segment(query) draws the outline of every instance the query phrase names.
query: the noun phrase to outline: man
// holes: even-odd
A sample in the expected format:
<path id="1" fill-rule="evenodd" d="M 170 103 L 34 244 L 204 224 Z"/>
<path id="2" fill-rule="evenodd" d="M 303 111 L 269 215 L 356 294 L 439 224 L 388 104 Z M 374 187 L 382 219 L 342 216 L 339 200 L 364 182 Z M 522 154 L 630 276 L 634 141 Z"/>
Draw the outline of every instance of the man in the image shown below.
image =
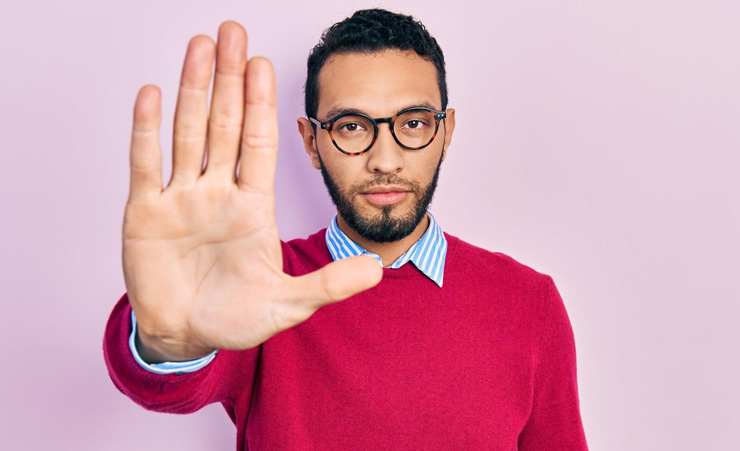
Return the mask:
<path id="1" fill-rule="evenodd" d="M 142 87 L 135 106 L 131 151 L 131 188 L 124 219 L 123 263 L 127 292 L 113 310 L 106 329 L 104 352 L 111 377 L 118 389 L 144 407 L 162 412 L 187 413 L 220 401 L 237 427 L 237 449 L 398 449 L 587 450 L 579 412 L 574 339 L 565 308 L 552 280 L 502 254 L 488 252 L 444 233 L 427 209 L 455 129 L 455 111 L 447 108 L 444 56 L 435 39 L 413 18 L 376 9 L 360 11 L 327 30 L 309 56 L 306 89 L 306 118 L 298 118 L 298 128 L 312 165 L 320 170 L 338 213 L 328 228 L 303 239 L 281 243 L 275 223 L 273 190 L 278 136 L 274 76 L 270 63 L 262 58 L 246 59 L 246 31 L 231 21 L 220 26 L 217 45 L 204 35 L 192 38 L 184 64 L 175 120 L 172 179 L 163 191 L 157 131 L 160 121 L 158 88 Z M 207 112 L 207 95 L 215 52 L 216 70 L 211 109 Z"/>

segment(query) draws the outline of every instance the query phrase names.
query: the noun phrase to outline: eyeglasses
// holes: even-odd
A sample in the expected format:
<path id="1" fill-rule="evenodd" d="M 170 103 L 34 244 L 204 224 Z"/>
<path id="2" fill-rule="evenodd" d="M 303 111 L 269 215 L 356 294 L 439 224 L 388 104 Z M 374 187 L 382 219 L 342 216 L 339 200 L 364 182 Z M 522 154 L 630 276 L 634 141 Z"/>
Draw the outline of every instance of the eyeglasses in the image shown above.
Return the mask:
<path id="1" fill-rule="evenodd" d="M 428 146 L 435 139 L 440 121 L 446 118 L 446 112 L 440 111 L 425 107 L 413 107 L 402 110 L 392 117 L 378 118 L 372 118 L 364 114 L 356 112 L 344 113 L 322 122 L 314 118 L 308 118 L 312 123 L 327 131 L 335 147 L 341 152 L 348 155 L 359 155 L 369 151 L 377 139 L 379 123 L 389 123 L 391 133 L 397 143 L 403 148 L 409 150 L 418 150 Z"/>

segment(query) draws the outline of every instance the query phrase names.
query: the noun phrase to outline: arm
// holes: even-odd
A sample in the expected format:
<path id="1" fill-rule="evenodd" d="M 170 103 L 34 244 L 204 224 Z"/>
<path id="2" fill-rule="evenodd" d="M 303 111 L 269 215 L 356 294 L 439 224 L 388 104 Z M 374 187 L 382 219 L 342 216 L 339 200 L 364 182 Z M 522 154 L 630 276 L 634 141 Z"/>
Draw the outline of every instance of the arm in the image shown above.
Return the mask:
<path id="1" fill-rule="evenodd" d="M 519 451 L 587 451 L 587 444 L 580 414 L 577 378 L 575 341 L 571 325 L 563 302 L 552 280 L 548 278 L 550 286 L 548 296 L 548 310 L 545 319 L 535 366 L 533 404 L 530 417 L 519 437 Z"/>
<path id="2" fill-rule="evenodd" d="M 123 222 L 123 269 L 128 301 L 136 313 L 138 346 L 146 362 L 188 361 L 205 356 L 217 349 L 240 350 L 256 347 L 272 336 L 309 318 L 319 307 L 342 300 L 379 283 L 383 272 L 370 257 L 361 257 L 333 263 L 313 273 L 294 278 L 282 272 L 281 244 L 274 214 L 274 181 L 278 143 L 276 85 L 272 64 L 264 58 L 247 59 L 246 31 L 235 22 L 225 22 L 220 28 L 217 43 L 202 34 L 191 39 L 184 61 L 174 123 L 172 178 L 163 189 L 162 158 L 158 134 L 161 121 L 161 95 L 158 87 L 146 86 L 140 90 L 136 100 L 130 154 L 131 184 Z M 213 77 L 213 92 L 209 112 L 208 92 Z"/>
<path id="3" fill-rule="evenodd" d="M 250 382 L 229 383 L 236 376 L 250 380 L 260 345 L 272 336 L 308 319 L 319 307 L 342 300 L 379 283 L 383 271 L 370 256 L 336 261 L 313 273 L 295 277 L 284 273 L 281 244 L 274 214 L 274 182 L 278 143 L 276 82 L 272 64 L 264 58 L 247 59 L 247 33 L 238 23 L 226 22 L 221 25 L 217 43 L 202 34 L 191 39 L 184 61 L 174 121 L 172 177 L 164 188 L 162 181 L 162 152 L 158 141 L 161 118 L 161 91 L 155 86 L 142 87 L 135 102 L 130 154 L 130 188 L 123 221 L 123 270 L 127 293 L 115 308 L 107 325 L 105 343 L 106 362 L 115 385 L 140 405 L 154 410 L 183 413 L 224 398 Z M 132 308 L 136 313 L 136 332 L 133 336 L 145 362 L 181 362 L 200 358 L 218 350 L 211 362 L 196 372 L 185 374 L 155 374 L 141 367 L 130 350 Z M 213 77 L 213 91 L 209 106 L 208 95 Z"/>
<path id="4" fill-rule="evenodd" d="M 121 392 L 146 409 L 162 412 L 184 414 L 196 411 L 208 404 L 215 402 L 222 402 L 235 397 L 244 390 L 251 391 L 259 352 L 259 347 L 242 351 L 219 351 L 207 365 L 197 371 L 185 374 L 159 374 L 149 371 L 136 362 L 129 346 L 131 330 L 131 310 L 127 295 L 123 295 L 112 311 L 105 330 L 103 348 L 106 365 L 112 381 Z"/>

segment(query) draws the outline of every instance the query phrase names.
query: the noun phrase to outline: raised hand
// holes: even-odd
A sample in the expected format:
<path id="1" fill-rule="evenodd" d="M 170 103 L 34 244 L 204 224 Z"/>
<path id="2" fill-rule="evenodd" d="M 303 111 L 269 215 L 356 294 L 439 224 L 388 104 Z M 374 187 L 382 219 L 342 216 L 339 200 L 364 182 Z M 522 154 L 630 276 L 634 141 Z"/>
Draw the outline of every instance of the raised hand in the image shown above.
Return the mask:
<path id="1" fill-rule="evenodd" d="M 161 93 L 155 85 L 143 86 L 136 99 L 130 156 L 131 182 L 123 227 L 123 269 L 129 300 L 137 316 L 139 351 L 147 362 L 188 360 L 206 355 L 214 349 L 247 349 L 258 345 L 272 336 L 309 318 L 321 306 L 342 300 L 377 284 L 383 275 L 379 264 L 368 256 L 334 262 L 316 272 L 296 278 L 283 273 L 281 245 L 274 215 L 274 182 L 278 143 L 275 75 L 270 61 L 264 58 L 247 59 L 247 32 L 237 22 L 224 22 L 219 29 L 217 45 L 207 35 L 191 38 L 183 67 L 174 123 L 172 178 L 163 190 L 158 129 L 161 121 Z M 216 71 L 210 110 L 207 102 L 214 57 Z"/>

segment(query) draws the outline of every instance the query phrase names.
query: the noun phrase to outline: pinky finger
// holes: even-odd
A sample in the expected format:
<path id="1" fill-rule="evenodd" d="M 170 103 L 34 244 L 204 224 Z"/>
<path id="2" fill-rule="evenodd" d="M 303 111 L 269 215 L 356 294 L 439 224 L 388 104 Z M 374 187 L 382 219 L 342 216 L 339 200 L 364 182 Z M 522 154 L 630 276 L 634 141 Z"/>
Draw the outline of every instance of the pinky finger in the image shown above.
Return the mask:
<path id="1" fill-rule="evenodd" d="M 129 200 L 136 200 L 156 193 L 160 193 L 162 188 L 162 159 L 159 141 L 159 130 L 161 122 L 161 93 L 158 87 L 149 84 L 139 90 L 134 109 L 134 116 L 130 154 L 130 187 Z"/>

